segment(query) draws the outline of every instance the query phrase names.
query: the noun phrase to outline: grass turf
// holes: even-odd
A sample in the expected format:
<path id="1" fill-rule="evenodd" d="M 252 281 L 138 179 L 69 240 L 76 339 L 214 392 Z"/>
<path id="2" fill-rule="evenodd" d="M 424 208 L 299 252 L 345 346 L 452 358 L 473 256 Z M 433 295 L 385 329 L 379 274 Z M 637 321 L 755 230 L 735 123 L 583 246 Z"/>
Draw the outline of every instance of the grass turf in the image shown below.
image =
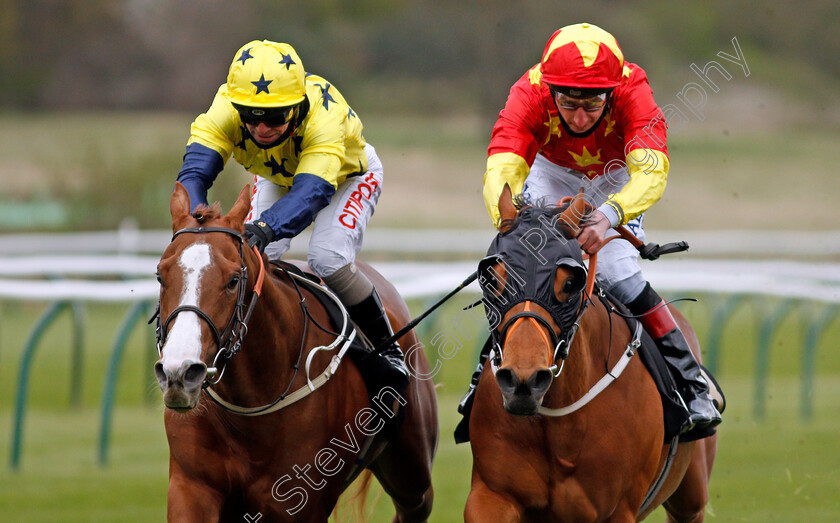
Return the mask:
<path id="1" fill-rule="evenodd" d="M 87 307 L 83 399 L 81 408 L 68 407 L 69 365 L 67 330 L 70 319 L 64 318 L 45 335 L 34 362 L 20 470 L 13 472 L 4 466 L 0 475 L 0 521 L 161 521 L 165 516 L 168 459 L 159 394 L 154 390 L 145 350 L 152 350 L 141 327 L 131 337 L 121 370 L 108 465 L 101 468 L 97 463 L 101 392 L 106 364 L 115 330 L 126 307 L 105 305 Z M 723 370 L 718 376 L 730 402 L 720 434 L 718 455 L 711 485 L 711 508 L 717 521 L 836 521 L 840 516 L 840 466 L 835 449 L 840 427 L 840 377 L 836 371 L 840 356 L 828 350 L 837 338 L 836 327 L 830 328 L 817 357 L 821 364 L 815 386 L 815 412 L 811 421 L 799 420 L 800 382 L 797 373 L 799 349 L 795 344 L 799 330 L 795 317 L 787 321 L 775 338 L 768 386 L 767 417 L 760 421 L 753 417 L 755 332 L 748 310 L 735 315 L 724 336 Z M 459 418 L 455 408 L 475 362 L 474 347 L 469 343 L 463 351 L 444 361 L 436 379 L 441 409 L 441 441 L 434 470 L 435 506 L 431 521 L 461 521 L 464 502 L 468 493 L 471 458 L 468 445 L 455 445 L 451 435 Z M 13 398 L 22 341 L 41 308 L 34 304 L 4 304 L 0 325 L 0 432 L 0 456 L 9 459 Z M 373 510 L 372 522 L 390 521 L 393 509 L 383 496 Z M 421 338 L 428 341 L 434 331 L 444 328 L 461 299 L 426 329 Z M 702 307 L 684 306 L 703 339 L 705 328 Z M 427 354 L 434 358 L 435 347 L 427 346 Z M 478 341 L 481 327 L 476 327 L 474 341 Z M 662 520 L 661 512 L 649 519 Z"/>

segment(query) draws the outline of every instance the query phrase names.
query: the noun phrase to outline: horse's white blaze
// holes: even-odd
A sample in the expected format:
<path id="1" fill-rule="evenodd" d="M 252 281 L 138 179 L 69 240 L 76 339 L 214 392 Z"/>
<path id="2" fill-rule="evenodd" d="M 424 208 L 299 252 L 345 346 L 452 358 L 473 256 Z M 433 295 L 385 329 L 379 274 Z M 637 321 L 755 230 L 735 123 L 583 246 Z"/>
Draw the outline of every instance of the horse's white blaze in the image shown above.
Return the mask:
<path id="1" fill-rule="evenodd" d="M 196 313 L 189 311 L 183 311 L 177 315 L 168 333 L 166 342 L 162 350 L 162 363 L 165 370 L 174 373 L 179 369 L 184 361 L 196 362 L 201 361 L 201 320 Z M 210 265 L 211 261 L 209 244 L 203 243 L 197 243 L 190 246 L 183 251 L 178 262 L 184 273 L 184 286 L 179 306 L 190 305 L 199 307 L 200 281 L 204 272 Z"/>

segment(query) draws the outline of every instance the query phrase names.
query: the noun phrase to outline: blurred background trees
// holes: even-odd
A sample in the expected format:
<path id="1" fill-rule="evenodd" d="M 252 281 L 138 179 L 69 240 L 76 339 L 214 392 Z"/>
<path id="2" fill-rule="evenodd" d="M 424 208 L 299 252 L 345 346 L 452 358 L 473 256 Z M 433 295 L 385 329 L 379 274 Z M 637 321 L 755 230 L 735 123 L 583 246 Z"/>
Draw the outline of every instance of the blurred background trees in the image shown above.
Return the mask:
<path id="1" fill-rule="evenodd" d="M 673 176 L 667 193 L 651 217 L 670 227 L 770 227 L 764 217 L 798 197 L 802 213 L 785 226 L 833 228 L 840 218 L 834 195 L 840 191 L 840 178 L 833 174 L 840 157 L 840 34 L 834 26 L 840 18 L 840 4 L 828 0 L 728 2 L 713 0 L 691 2 L 590 0 L 582 3 L 551 0 L 305 0 L 0 0 L 0 227 L 0 231 L 112 229 L 127 221 L 148 229 L 168 227 L 167 202 L 194 116 L 207 108 L 239 46 L 255 38 L 293 43 L 307 70 L 323 75 L 339 88 L 365 123 L 365 136 L 376 145 L 389 173 L 388 196 L 377 210 L 377 226 L 488 226 L 481 198 L 481 181 L 490 129 L 514 81 L 538 61 L 550 33 L 564 25 L 588 20 L 615 34 L 628 60 L 646 68 L 658 103 L 683 107 L 676 95 L 691 82 L 703 84 L 690 67 L 718 60 L 733 76 L 729 82 L 713 71 L 709 75 L 721 86 L 718 93 L 709 92 L 703 120 L 688 113 L 689 125 L 672 125 L 669 137 Z M 251 178 L 231 162 L 210 193 L 226 205 Z M 734 55 L 731 39 L 736 37 L 751 73 L 747 79 L 739 67 L 716 56 L 721 51 Z M 725 211 L 709 218 L 705 202 L 722 198 Z M 798 184 L 773 183 L 795 174 Z"/>
<path id="2" fill-rule="evenodd" d="M 840 33 L 833 28 L 840 18 L 840 4 L 827 0 L 794 3 L 782 1 L 694 2 L 592 0 L 585 2 L 563 2 L 555 0 L 494 0 L 454 2 L 443 0 L 312 0 L 301 2 L 291 0 L 230 2 L 213 0 L 0 0 L 0 109 L 126 109 L 199 111 L 206 107 L 217 86 L 223 82 L 234 51 L 247 40 L 261 37 L 295 44 L 307 69 L 322 73 L 357 100 L 391 111 L 429 113 L 463 110 L 494 114 L 503 102 L 510 84 L 538 59 L 550 32 L 567 23 L 591 21 L 614 33 L 629 60 L 646 67 L 656 90 L 675 90 L 692 79 L 689 63 L 704 64 L 736 36 L 758 81 L 775 89 L 833 107 L 840 78 Z"/>

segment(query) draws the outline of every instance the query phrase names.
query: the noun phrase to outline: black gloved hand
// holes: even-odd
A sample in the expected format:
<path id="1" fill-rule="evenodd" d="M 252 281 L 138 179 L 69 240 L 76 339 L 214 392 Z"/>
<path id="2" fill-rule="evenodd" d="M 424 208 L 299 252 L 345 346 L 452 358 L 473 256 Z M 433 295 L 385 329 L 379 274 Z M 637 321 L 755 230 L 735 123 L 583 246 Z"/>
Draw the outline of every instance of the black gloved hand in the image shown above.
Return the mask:
<path id="1" fill-rule="evenodd" d="M 263 253 L 268 244 L 274 239 L 275 235 L 273 230 L 263 221 L 257 221 L 252 223 L 246 223 L 244 227 L 244 234 L 247 239 L 248 245 L 252 247 L 256 246 L 261 253 Z"/>

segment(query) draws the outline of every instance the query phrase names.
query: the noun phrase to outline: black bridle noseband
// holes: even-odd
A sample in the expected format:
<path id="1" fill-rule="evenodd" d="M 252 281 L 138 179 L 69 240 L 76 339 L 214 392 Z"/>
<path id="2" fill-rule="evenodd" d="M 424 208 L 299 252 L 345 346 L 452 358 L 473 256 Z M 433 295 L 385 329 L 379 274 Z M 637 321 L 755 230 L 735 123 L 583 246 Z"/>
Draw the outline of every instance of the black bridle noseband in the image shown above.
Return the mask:
<path id="1" fill-rule="evenodd" d="M 540 326 L 545 328 L 550 338 L 552 346 L 554 347 L 552 365 L 550 369 L 554 375 L 558 376 L 569 353 L 569 349 L 580 324 L 581 319 L 591 301 L 590 296 L 583 294 L 581 304 L 571 324 L 566 328 L 561 330 L 561 334 L 557 333 L 549 321 L 542 315 L 528 310 L 515 313 L 497 329 L 490 331 L 494 348 L 494 363 L 497 367 L 501 365 L 502 359 L 502 348 L 508 330 L 518 320 L 528 318 L 535 320 Z M 561 361 L 559 367 L 557 361 Z M 585 293 L 585 290 L 580 292 Z"/>
<path id="2" fill-rule="evenodd" d="M 240 275 L 237 285 L 237 300 L 230 317 L 224 329 L 220 331 L 208 314 L 195 305 L 182 305 L 175 308 L 162 322 L 160 300 L 154 314 L 148 322 L 156 321 L 156 343 L 159 354 L 162 358 L 162 350 L 165 343 L 169 327 L 179 313 L 187 311 L 195 313 L 209 325 L 218 349 L 211 368 L 207 368 L 208 376 L 203 383 L 202 388 L 217 384 L 221 379 L 227 364 L 239 351 L 243 340 L 248 330 L 247 325 L 261 292 L 265 271 L 262 257 L 257 248 L 253 248 L 260 261 L 260 271 L 257 277 L 250 302 L 246 310 L 245 303 L 248 273 L 244 257 L 245 237 L 236 230 L 220 227 L 183 228 L 173 234 L 172 241 L 179 235 L 187 233 L 201 234 L 215 232 L 228 234 L 239 241 L 239 254 L 241 262 Z"/>

